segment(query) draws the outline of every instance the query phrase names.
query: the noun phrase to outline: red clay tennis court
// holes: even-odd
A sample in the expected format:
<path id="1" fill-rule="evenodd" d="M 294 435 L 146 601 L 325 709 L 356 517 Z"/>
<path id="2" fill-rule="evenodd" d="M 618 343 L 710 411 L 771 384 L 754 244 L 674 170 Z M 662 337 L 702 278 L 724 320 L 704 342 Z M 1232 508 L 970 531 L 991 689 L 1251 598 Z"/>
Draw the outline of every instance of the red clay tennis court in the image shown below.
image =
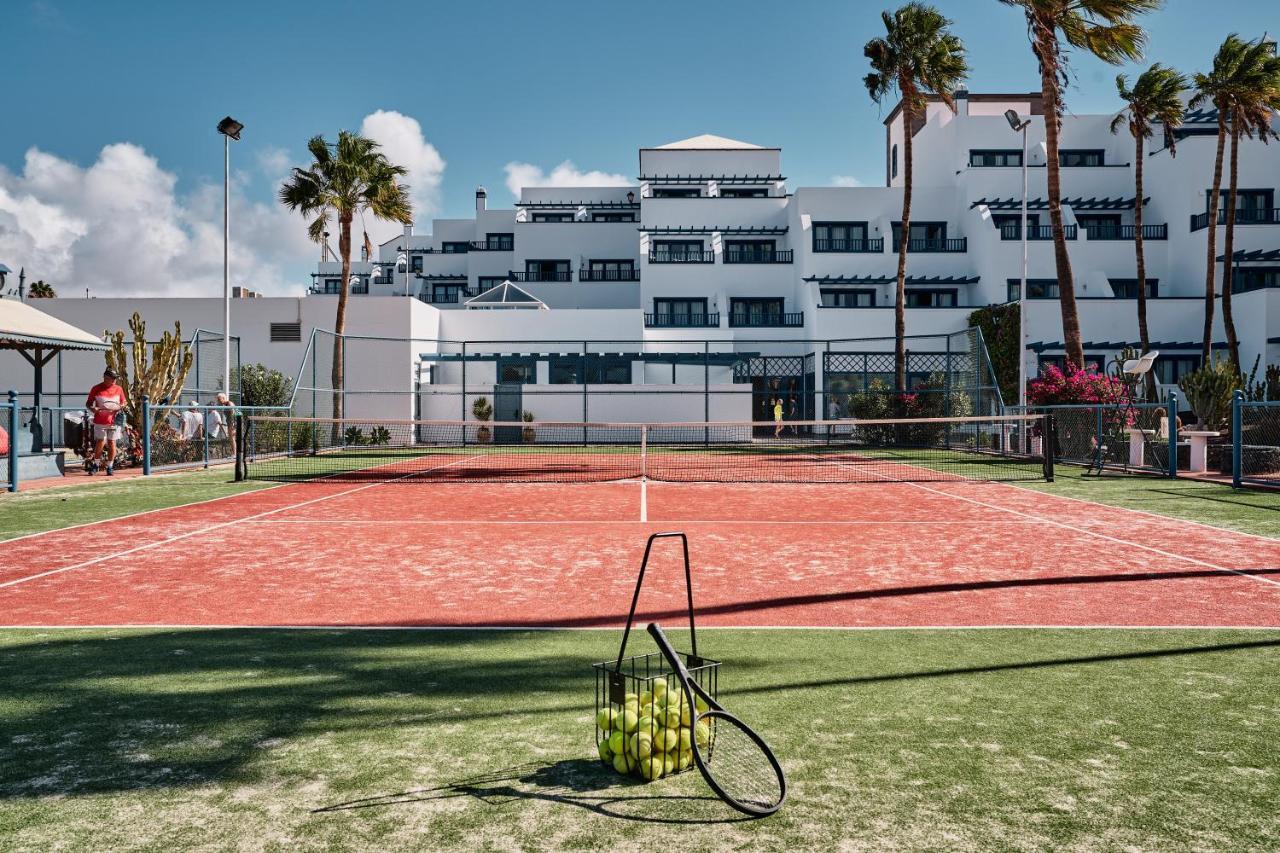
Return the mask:
<path id="1" fill-rule="evenodd" d="M 622 624 L 647 534 L 672 529 L 688 532 L 701 623 L 710 626 L 1275 626 L 1280 608 L 1280 541 L 985 482 L 700 484 L 629 481 L 602 483 L 464 483 L 409 480 L 365 482 L 335 479 L 279 485 L 236 496 L 11 540 L 0 550 L 0 624 L 7 626 L 404 626 L 598 627 Z M 678 555 L 660 549 L 639 605 L 645 619 L 681 615 L 683 590 Z"/>

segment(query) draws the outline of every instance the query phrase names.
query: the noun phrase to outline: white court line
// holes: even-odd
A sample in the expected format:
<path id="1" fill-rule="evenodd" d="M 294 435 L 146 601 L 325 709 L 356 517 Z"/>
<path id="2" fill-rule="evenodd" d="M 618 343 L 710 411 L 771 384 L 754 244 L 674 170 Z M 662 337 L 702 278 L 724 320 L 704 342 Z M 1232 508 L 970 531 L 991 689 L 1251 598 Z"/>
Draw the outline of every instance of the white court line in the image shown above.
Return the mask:
<path id="1" fill-rule="evenodd" d="M 282 512 L 299 508 L 401 480 L 453 465 L 467 462 L 480 457 L 477 455 L 386 480 L 370 483 L 324 496 L 216 524 L 78 563 L 0 583 L 0 589 L 69 571 L 94 565 L 227 527 Z"/>
<path id="2" fill-rule="evenodd" d="M 423 525 L 552 525 L 619 524 L 630 525 L 651 523 L 646 519 L 551 519 L 547 520 L 457 519 L 360 520 L 356 519 L 303 518 L 299 519 L 268 519 L 252 521 L 246 523 L 269 525 L 304 524 L 321 524 L 328 526 L 347 524 L 363 526 L 387 525 L 392 526 Z M 774 521 L 755 519 L 738 520 L 732 519 L 661 519 L 652 523 L 675 524 L 724 524 L 750 526 L 797 525 L 831 526 L 836 525 L 905 525 L 934 526 L 961 525 L 971 527 L 980 524 L 985 527 L 1001 525 L 1031 525 L 1045 522 L 1039 519 L 972 520 L 782 520 Z"/>
<path id="3" fill-rule="evenodd" d="M 641 477 L 640 500 L 640 516 L 639 521 L 643 523 L 648 521 L 647 499 L 647 477 Z"/>
<path id="4" fill-rule="evenodd" d="M 544 632 L 571 631 L 578 632 L 615 631 L 626 623 L 622 619 L 615 626 L 527 626 L 487 625 L 483 626 L 411 625 L 301 625 L 279 624 L 255 625 L 183 623 L 116 623 L 72 625 L 0 625 L 0 630 L 43 631 L 107 630 L 133 629 L 142 630 L 182 630 L 241 631 L 256 630 L 279 631 L 311 631 L 468 632 Z M 861 632 L 897 631 L 1004 631 L 1037 630 L 1086 631 L 1100 630 L 1133 631 L 1237 631 L 1270 632 L 1280 630 L 1280 626 L 1230 625 L 1117 625 L 998 624 L 994 625 L 943 625 L 863 626 L 801 625 L 715 625 L 699 626 L 698 630 L 719 631 L 838 631 Z"/>

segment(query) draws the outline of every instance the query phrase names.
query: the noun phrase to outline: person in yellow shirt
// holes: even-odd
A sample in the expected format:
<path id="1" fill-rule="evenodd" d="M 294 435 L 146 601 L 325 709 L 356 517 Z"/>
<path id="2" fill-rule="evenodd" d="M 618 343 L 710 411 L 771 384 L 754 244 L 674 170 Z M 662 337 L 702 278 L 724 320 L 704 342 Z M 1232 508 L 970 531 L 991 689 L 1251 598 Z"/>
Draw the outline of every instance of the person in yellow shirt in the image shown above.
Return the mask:
<path id="1" fill-rule="evenodd" d="M 773 399 L 773 415 L 775 426 L 775 437 L 780 437 L 783 429 L 783 400 L 779 397 Z"/>

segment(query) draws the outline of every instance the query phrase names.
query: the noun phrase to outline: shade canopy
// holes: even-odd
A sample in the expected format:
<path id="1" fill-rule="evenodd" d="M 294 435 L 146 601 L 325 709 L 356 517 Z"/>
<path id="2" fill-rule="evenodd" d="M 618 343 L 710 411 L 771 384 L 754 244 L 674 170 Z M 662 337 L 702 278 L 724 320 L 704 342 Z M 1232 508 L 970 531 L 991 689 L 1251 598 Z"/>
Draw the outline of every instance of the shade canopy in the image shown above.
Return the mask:
<path id="1" fill-rule="evenodd" d="M 9 299 L 0 299 L 0 349 L 12 349 L 25 350 L 39 348 L 48 348 L 82 350 L 107 350 L 108 346 L 101 337 L 92 334 L 48 314 L 25 302 Z"/>
<path id="2" fill-rule="evenodd" d="M 468 300 L 465 304 L 468 309 L 534 309 L 547 310 L 547 305 L 542 301 L 516 285 L 509 281 L 504 282 Z"/>

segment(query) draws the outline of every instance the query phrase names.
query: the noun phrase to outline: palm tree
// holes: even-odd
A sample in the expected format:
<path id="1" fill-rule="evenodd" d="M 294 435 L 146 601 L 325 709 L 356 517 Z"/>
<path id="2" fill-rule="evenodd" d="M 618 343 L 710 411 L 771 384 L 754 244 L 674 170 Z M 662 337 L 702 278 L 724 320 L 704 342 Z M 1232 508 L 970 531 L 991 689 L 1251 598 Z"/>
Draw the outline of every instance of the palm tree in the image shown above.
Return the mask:
<path id="1" fill-rule="evenodd" d="M 1019 7 L 1024 11 L 1029 39 L 1040 70 L 1046 141 L 1048 206 L 1052 231 L 1067 364 L 1082 368 L 1084 363 L 1083 345 L 1062 216 L 1059 152 L 1060 121 L 1064 110 L 1063 90 L 1070 75 L 1064 44 L 1086 51 L 1113 65 L 1140 58 L 1146 36 L 1142 28 L 1132 22 L 1137 15 L 1159 8 L 1162 0 L 1000 0 L 1005 4 Z"/>
<path id="2" fill-rule="evenodd" d="M 342 418 L 343 350 L 351 264 L 351 237 L 353 218 L 367 210 L 378 218 L 406 224 L 412 223 L 412 211 L 406 187 L 397 180 L 408 173 L 404 168 L 390 163 L 377 142 L 355 133 L 340 130 L 336 144 L 330 144 L 320 135 L 310 138 L 307 147 L 314 161 L 308 169 L 296 168 L 278 192 L 280 201 L 291 210 L 298 210 L 308 217 L 314 217 L 309 226 L 309 237 L 323 245 L 330 215 L 336 216 L 339 226 L 339 252 L 341 263 L 341 281 L 334 328 L 335 339 L 332 363 L 333 413 L 335 418 Z"/>
<path id="3" fill-rule="evenodd" d="M 953 23 L 935 8 L 911 1 L 894 12 L 881 12 L 887 35 L 867 41 L 863 53 L 870 61 L 872 72 L 865 76 L 864 82 L 872 99 L 879 104 L 894 91 L 900 94 L 904 133 L 904 188 L 899 237 L 895 313 L 895 357 L 896 387 L 899 392 L 906 390 L 905 312 L 905 276 L 910 234 L 910 220 L 913 185 L 913 137 L 916 121 L 923 115 L 929 94 L 935 96 L 954 111 L 955 105 L 952 95 L 968 71 L 964 47 L 960 39 L 946 30 Z"/>
<path id="4" fill-rule="evenodd" d="M 56 294 L 52 285 L 42 280 L 37 280 L 32 283 L 28 294 L 30 298 L 55 298 Z"/>
<path id="5" fill-rule="evenodd" d="M 1260 138 L 1264 143 L 1277 136 L 1272 127 L 1274 112 L 1280 108 L 1280 58 L 1275 57 L 1273 45 L 1264 41 L 1245 42 L 1232 33 L 1218 50 L 1210 73 L 1196 75 L 1197 94 L 1192 105 L 1212 102 L 1218 112 L 1218 144 L 1213 187 L 1210 202 L 1207 268 L 1205 339 L 1201 350 L 1207 365 L 1211 331 L 1214 285 L 1217 213 L 1216 204 L 1221 193 L 1221 178 L 1224 140 L 1229 133 L 1231 143 L 1223 255 L 1222 312 L 1230 362 L 1234 371 L 1240 374 L 1239 344 L 1232 312 L 1234 234 L 1237 217 L 1238 175 L 1238 147 L 1241 136 Z"/>
<path id="6" fill-rule="evenodd" d="M 1165 67 L 1157 63 L 1138 76 L 1132 89 L 1128 88 L 1126 77 L 1118 74 L 1116 81 L 1118 93 L 1127 106 L 1112 120 L 1111 131 L 1115 133 L 1125 126 L 1134 140 L 1135 190 L 1135 246 L 1137 285 L 1137 307 L 1139 334 L 1143 353 L 1150 351 L 1145 284 L 1146 272 L 1143 231 L 1144 166 L 1146 141 L 1152 137 L 1154 124 L 1162 124 L 1169 140 L 1170 156 L 1176 156 L 1175 140 L 1172 131 L 1181 125 L 1184 112 L 1182 95 L 1187 86 L 1187 78 L 1173 69 Z M 1148 399 L 1154 401 L 1156 397 L 1155 376 L 1149 371 L 1145 380 Z"/>

